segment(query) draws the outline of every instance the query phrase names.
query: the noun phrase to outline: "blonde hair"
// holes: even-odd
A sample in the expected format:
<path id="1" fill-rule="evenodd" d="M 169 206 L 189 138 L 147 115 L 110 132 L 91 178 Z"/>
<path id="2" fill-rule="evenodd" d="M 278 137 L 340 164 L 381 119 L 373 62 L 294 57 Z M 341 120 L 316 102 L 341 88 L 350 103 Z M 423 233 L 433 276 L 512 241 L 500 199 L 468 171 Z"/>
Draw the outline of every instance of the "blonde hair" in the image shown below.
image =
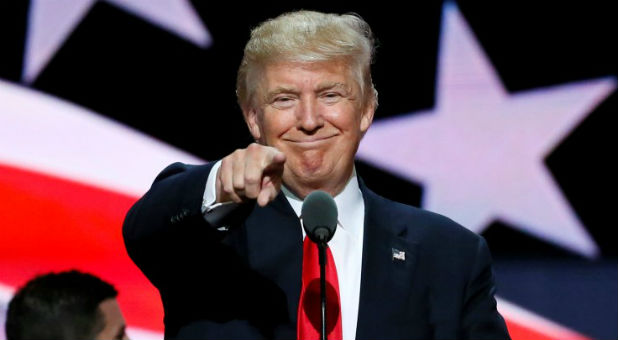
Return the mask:
<path id="1" fill-rule="evenodd" d="M 243 109 L 252 104 L 257 85 L 258 74 L 262 67 L 270 63 L 281 62 L 318 62 L 342 59 L 347 62 L 361 89 L 361 95 L 364 100 L 364 105 L 373 101 L 377 107 L 377 92 L 372 83 L 370 66 L 375 51 L 373 35 L 369 25 L 359 16 L 355 14 L 328 14 L 312 11 L 297 11 L 283 14 L 273 19 L 267 20 L 252 30 L 250 39 L 244 48 L 244 55 L 237 76 L 236 92 L 239 104 Z"/>

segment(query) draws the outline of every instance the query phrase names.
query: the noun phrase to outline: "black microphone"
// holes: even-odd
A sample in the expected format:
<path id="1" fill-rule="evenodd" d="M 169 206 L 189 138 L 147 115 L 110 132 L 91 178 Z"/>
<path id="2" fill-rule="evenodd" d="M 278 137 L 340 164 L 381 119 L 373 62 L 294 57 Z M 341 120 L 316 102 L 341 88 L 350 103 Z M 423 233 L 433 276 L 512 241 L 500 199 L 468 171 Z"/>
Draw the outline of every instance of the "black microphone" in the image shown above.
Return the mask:
<path id="1" fill-rule="evenodd" d="M 307 195 L 302 205 L 301 216 L 303 227 L 310 240 L 317 243 L 319 254 L 320 276 L 321 319 L 320 340 L 327 340 L 326 310 L 326 279 L 325 270 L 327 258 L 326 254 L 327 242 L 331 240 L 336 230 L 338 214 L 337 208 L 334 200 L 331 195 L 323 191 L 314 191 Z"/>
<path id="2" fill-rule="evenodd" d="M 312 192 L 306 196 L 302 206 L 301 215 L 305 232 L 310 239 L 316 243 L 321 244 L 325 244 L 332 239 L 336 230 L 338 214 L 337 207 L 334 200 L 331 195 L 323 191 L 318 190 Z"/>

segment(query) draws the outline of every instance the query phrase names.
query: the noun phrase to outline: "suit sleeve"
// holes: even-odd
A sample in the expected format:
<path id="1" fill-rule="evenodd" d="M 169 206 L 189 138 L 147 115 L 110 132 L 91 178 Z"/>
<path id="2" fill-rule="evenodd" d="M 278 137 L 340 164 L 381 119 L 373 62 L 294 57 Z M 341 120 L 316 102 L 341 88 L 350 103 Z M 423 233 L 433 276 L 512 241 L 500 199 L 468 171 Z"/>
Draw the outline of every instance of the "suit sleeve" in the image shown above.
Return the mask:
<path id="1" fill-rule="evenodd" d="M 123 235 L 127 251 L 130 257 L 154 285 L 164 294 L 173 291 L 180 292 L 207 286 L 217 289 L 217 283 L 225 284 L 224 280 L 212 280 L 212 276 L 220 277 L 233 275 L 229 268 L 244 266 L 233 246 L 221 241 L 230 233 L 217 230 L 216 226 L 212 226 L 204 219 L 201 208 L 207 178 L 214 163 L 197 166 L 174 163 L 162 171 L 156 178 L 149 191 L 134 204 L 127 214 L 123 226 Z M 244 204 L 223 220 L 227 224 L 233 226 L 241 224 L 253 208 L 251 204 Z"/>
<path id="2" fill-rule="evenodd" d="M 206 181 L 213 163 L 200 166 L 192 166 L 176 163 L 166 168 L 155 180 L 151 188 L 128 212 L 123 227 L 123 235 L 128 254 L 146 276 L 159 290 L 165 311 L 166 336 L 175 336 L 184 326 L 196 321 L 221 323 L 239 319 L 251 320 L 252 324 L 269 329 L 287 318 L 286 295 L 275 285 L 248 267 L 243 251 L 243 223 L 256 204 L 244 204 L 227 217 L 225 223 L 232 227 L 226 232 L 219 231 L 204 219 L 201 209 Z M 266 313 L 263 306 L 269 306 Z"/>
<path id="3" fill-rule="evenodd" d="M 127 214 L 123 226 L 123 235 L 128 254 L 154 285 L 161 289 L 165 284 L 174 268 L 187 260 L 181 258 L 183 254 L 178 252 L 184 242 L 187 247 L 187 236 L 192 235 L 206 242 L 217 237 L 217 232 L 206 223 L 201 214 L 201 206 L 206 180 L 212 165 L 191 166 L 180 163 L 174 163 L 166 168 L 158 175 L 150 189 L 143 197 L 134 204 Z"/>
<path id="4" fill-rule="evenodd" d="M 491 256 L 485 240 L 479 236 L 479 240 L 472 272 L 471 278 L 466 287 L 462 318 L 463 337 L 467 339 L 510 339 L 504 320 L 498 312 L 496 308 L 494 277 L 491 262 Z"/>

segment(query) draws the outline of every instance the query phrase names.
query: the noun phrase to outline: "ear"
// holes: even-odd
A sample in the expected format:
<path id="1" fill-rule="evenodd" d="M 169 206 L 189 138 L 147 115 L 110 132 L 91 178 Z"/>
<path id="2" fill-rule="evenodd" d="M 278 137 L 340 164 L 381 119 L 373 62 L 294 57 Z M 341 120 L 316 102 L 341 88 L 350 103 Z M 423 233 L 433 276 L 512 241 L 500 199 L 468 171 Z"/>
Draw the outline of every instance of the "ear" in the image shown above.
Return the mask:
<path id="1" fill-rule="evenodd" d="M 372 123 L 376 107 L 375 102 L 375 100 L 371 100 L 370 102 L 366 104 L 362 110 L 361 114 L 360 129 L 362 134 L 365 135 L 364 134 L 369 128 Z"/>
<path id="2" fill-rule="evenodd" d="M 253 136 L 254 140 L 258 141 L 261 137 L 261 133 L 258 114 L 258 110 L 254 107 L 248 106 L 250 107 L 243 108 L 243 114 L 246 123 L 252 136 Z"/>

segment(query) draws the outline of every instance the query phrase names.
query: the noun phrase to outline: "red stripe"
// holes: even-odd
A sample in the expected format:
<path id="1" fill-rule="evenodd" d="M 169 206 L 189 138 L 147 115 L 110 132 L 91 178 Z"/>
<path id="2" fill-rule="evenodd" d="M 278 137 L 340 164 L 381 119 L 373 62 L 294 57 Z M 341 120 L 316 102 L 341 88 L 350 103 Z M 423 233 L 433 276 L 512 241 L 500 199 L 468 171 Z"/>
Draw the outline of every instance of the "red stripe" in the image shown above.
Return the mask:
<path id="1" fill-rule="evenodd" d="M 121 232 L 121 227 L 124 215 L 137 198 L 116 192 L 52 176 L 0 164 L 0 215 L 2 219 L 0 231 L 0 282 L 9 286 L 18 287 L 37 274 L 74 268 L 92 273 L 115 285 L 119 292 L 119 301 L 129 325 L 161 332 L 163 314 L 158 292 L 131 261 L 124 248 Z"/>
<path id="2" fill-rule="evenodd" d="M 534 325 L 524 325 L 521 323 L 516 322 L 512 320 L 506 319 L 507 326 L 510 335 L 513 340 L 584 340 L 590 340 L 591 338 L 582 335 L 574 332 L 567 333 L 563 332 L 552 332 L 547 330 L 543 330 L 541 326 L 535 329 Z"/>
<path id="3" fill-rule="evenodd" d="M 507 319 L 506 321 L 508 330 L 510 335 L 513 340 L 521 339 L 522 340 L 558 340 L 558 337 L 548 335 L 537 331 L 531 328 L 524 326 L 513 321 Z"/>

